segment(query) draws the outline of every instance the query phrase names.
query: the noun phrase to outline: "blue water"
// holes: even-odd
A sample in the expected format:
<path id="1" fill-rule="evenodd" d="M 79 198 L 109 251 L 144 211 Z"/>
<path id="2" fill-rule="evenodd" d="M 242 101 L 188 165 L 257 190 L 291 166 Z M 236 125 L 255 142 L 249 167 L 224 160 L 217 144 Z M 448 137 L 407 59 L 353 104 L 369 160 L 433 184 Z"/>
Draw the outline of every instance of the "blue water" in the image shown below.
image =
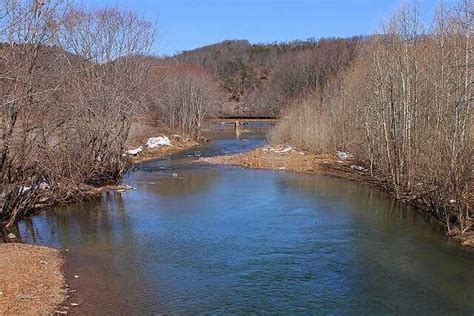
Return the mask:
<path id="1" fill-rule="evenodd" d="M 263 133 L 255 132 L 237 138 L 229 132 L 208 145 L 171 158 L 144 163 L 127 175 L 124 181 L 137 189 L 130 192 L 105 194 L 101 199 L 44 213 L 20 224 L 22 240 L 62 248 L 67 262 L 66 271 L 71 287 L 79 292 L 73 299 L 81 303 L 77 311 L 82 314 L 303 314 L 457 314 L 472 315 L 474 311 L 474 253 L 458 248 L 447 240 L 438 226 L 417 215 L 414 210 L 401 206 L 385 195 L 358 184 L 326 177 L 279 172 L 250 170 L 236 167 L 206 166 L 186 163 L 194 157 L 242 151 L 263 144 Z"/>

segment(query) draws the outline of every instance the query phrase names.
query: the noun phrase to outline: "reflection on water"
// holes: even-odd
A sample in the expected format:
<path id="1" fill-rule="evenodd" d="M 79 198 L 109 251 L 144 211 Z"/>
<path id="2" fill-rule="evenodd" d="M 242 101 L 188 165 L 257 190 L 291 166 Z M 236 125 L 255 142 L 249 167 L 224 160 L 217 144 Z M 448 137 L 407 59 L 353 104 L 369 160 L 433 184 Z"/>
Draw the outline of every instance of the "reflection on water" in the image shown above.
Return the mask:
<path id="1" fill-rule="evenodd" d="M 195 173 L 186 172 L 182 173 L 178 170 L 174 169 L 174 173 L 172 175 L 158 176 L 148 171 L 138 170 L 134 176 L 127 179 L 129 183 L 134 184 L 138 190 L 143 190 L 157 195 L 174 197 L 195 194 L 209 190 L 211 187 L 213 182 L 222 174 L 216 170 L 209 170 L 205 172 Z M 140 177 L 141 174 L 144 177 Z"/>
<path id="2" fill-rule="evenodd" d="M 417 215 L 412 209 L 399 205 L 382 194 L 360 185 L 331 178 L 278 172 L 249 170 L 239 168 L 191 165 L 182 163 L 195 158 L 198 150 L 202 156 L 244 150 L 263 143 L 262 135 L 249 133 L 245 141 L 234 136 L 221 136 L 217 141 L 171 159 L 144 163 L 126 177 L 125 181 L 137 190 L 105 194 L 98 200 L 56 209 L 20 223 L 20 233 L 24 241 L 63 248 L 67 263 L 66 272 L 74 289 L 79 289 L 80 312 L 88 314 L 180 314 L 211 313 L 344 314 L 471 314 L 474 310 L 474 255 L 469 252 L 464 252 L 444 239 L 438 228 Z M 80 276 L 77 280 L 70 277 L 76 274 Z"/>

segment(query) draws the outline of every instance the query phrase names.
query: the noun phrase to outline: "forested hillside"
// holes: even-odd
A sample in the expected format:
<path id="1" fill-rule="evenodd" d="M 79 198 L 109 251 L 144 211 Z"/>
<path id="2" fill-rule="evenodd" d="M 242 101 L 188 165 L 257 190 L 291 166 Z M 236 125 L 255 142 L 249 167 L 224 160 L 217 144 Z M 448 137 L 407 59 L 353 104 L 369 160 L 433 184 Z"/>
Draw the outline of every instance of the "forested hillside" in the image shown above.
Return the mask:
<path id="1" fill-rule="evenodd" d="M 247 41 L 228 41 L 204 47 L 191 51 L 186 51 L 171 58 L 166 58 L 164 63 L 187 63 L 199 65 L 203 67 L 217 78 L 226 95 L 220 110 L 223 115 L 263 115 L 278 116 L 281 108 L 293 98 L 308 90 L 324 90 L 330 78 L 347 68 L 357 55 L 360 46 L 363 39 L 358 37 L 348 39 L 332 38 L 284 43 L 266 44 L 251 44 Z"/>

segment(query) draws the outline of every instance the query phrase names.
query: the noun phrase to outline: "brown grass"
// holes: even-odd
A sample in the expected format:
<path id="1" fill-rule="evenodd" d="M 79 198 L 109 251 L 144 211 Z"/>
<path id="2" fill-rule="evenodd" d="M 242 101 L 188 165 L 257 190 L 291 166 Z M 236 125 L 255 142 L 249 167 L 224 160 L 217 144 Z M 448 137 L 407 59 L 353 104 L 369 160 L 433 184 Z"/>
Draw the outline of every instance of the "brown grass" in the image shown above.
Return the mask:
<path id="1" fill-rule="evenodd" d="M 315 174 L 332 176 L 371 184 L 381 184 L 376 177 L 372 177 L 365 173 L 357 172 L 350 167 L 353 165 L 359 165 L 358 161 L 350 160 L 341 161 L 336 155 L 324 154 L 318 155 L 294 149 L 286 152 L 281 152 L 284 148 L 279 148 L 263 147 L 248 152 L 235 155 L 213 157 L 199 159 L 200 162 L 215 164 L 226 164 L 243 166 L 248 168 L 289 171 Z"/>
<path id="2" fill-rule="evenodd" d="M 461 234 L 457 233 L 459 234 L 454 235 L 454 237 L 457 241 L 461 243 L 462 246 L 474 248 L 474 232 L 467 232 L 469 233 Z"/>
<path id="3" fill-rule="evenodd" d="M 62 272 L 63 260 L 58 250 L 49 248 L 22 244 L 15 244 L 0 244 L 0 266 L 2 270 L 0 274 L 0 315 L 41 315 L 54 314 L 58 306 L 65 298 L 65 280 Z"/>

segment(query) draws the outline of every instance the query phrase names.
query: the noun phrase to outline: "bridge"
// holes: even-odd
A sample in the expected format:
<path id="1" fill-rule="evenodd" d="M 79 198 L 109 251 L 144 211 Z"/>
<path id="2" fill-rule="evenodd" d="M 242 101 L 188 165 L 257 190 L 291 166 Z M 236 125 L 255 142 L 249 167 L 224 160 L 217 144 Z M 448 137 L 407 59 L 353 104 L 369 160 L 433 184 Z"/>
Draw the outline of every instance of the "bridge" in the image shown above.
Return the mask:
<path id="1" fill-rule="evenodd" d="M 245 125 L 250 122 L 265 122 L 274 123 L 278 121 L 278 117 L 264 116 L 220 116 L 222 117 L 217 117 L 212 120 L 217 121 L 223 123 L 229 123 L 234 124 L 235 129 L 239 127 L 237 126 Z"/>

